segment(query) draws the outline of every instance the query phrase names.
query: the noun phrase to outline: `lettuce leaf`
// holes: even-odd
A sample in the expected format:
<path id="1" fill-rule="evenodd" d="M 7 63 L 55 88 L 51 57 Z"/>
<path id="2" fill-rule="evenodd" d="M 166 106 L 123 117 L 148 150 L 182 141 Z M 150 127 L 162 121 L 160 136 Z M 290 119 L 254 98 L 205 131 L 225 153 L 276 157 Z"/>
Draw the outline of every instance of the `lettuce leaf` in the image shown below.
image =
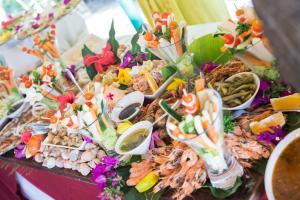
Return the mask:
<path id="1" fill-rule="evenodd" d="M 213 37 L 213 35 L 212 34 L 208 34 L 193 41 L 188 48 L 190 52 L 194 54 L 194 60 L 198 67 L 201 64 L 206 63 L 209 61 L 211 61 L 218 64 L 223 64 L 225 63 L 233 57 L 233 56 L 228 50 L 226 53 L 222 53 L 220 49 L 224 44 L 223 40 L 221 38 L 217 37 Z"/>

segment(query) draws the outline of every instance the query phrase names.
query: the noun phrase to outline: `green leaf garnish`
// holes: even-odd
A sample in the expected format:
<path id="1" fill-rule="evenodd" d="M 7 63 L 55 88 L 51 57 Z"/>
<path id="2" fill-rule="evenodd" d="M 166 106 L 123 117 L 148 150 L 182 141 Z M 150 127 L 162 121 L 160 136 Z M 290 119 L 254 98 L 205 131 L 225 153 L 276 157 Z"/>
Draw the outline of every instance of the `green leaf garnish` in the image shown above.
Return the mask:
<path id="1" fill-rule="evenodd" d="M 250 30 L 251 26 L 250 24 L 246 23 L 238 22 L 236 29 L 236 30 L 239 35 Z"/>
<path id="2" fill-rule="evenodd" d="M 37 71 L 33 71 L 32 74 L 34 78 L 33 82 L 37 84 L 38 83 L 42 80 L 41 79 L 40 75 Z"/>
<path id="3" fill-rule="evenodd" d="M 137 42 L 139 38 L 140 34 L 142 31 L 142 26 L 141 26 L 132 38 L 131 41 L 131 45 L 132 47 L 130 52 L 132 52 L 130 53 L 134 55 L 142 50 L 141 49 L 141 48 Z"/>
<path id="4" fill-rule="evenodd" d="M 224 129 L 225 133 L 229 133 L 233 131 L 235 126 L 235 124 L 234 117 L 232 115 L 230 111 L 224 111 L 223 117 L 224 125 Z"/>
<path id="5" fill-rule="evenodd" d="M 113 52 L 116 57 L 117 58 L 118 58 L 117 55 L 117 51 L 119 47 L 119 44 L 115 37 L 114 21 L 112 19 L 111 27 L 109 33 L 109 37 L 108 41 L 110 44 Z M 118 59 L 117 62 L 118 64 L 120 61 L 120 59 Z"/>
<path id="6" fill-rule="evenodd" d="M 92 80 L 94 79 L 94 78 L 97 74 L 97 72 L 93 63 L 91 66 L 86 66 L 86 71 L 91 81 Z M 83 58 L 88 55 L 95 55 L 95 53 L 90 50 L 85 44 L 82 50 L 82 56 Z"/>
<path id="7" fill-rule="evenodd" d="M 209 186 L 205 186 L 209 188 L 213 196 L 219 199 L 225 199 L 225 198 L 230 196 L 236 192 L 238 188 L 242 185 L 242 181 L 240 177 L 237 177 L 235 184 L 232 188 L 228 190 L 224 190 L 217 188 L 214 187 L 210 185 Z"/>

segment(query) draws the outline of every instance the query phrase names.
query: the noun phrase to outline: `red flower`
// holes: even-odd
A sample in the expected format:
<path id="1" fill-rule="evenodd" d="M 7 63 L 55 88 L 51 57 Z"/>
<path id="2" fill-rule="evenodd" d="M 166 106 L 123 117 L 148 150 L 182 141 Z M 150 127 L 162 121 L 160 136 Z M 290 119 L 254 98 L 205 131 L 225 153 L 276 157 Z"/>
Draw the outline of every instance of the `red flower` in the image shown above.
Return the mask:
<path id="1" fill-rule="evenodd" d="M 100 54 L 92 55 L 86 55 L 84 58 L 84 64 L 89 67 L 90 66 L 95 63 L 95 67 L 98 73 L 101 73 L 105 71 L 109 65 L 111 65 L 115 63 L 116 62 L 116 58 L 114 54 L 111 50 L 111 45 L 108 43 L 107 43 L 105 48 L 103 48 L 101 53 Z"/>
<path id="2" fill-rule="evenodd" d="M 71 105 L 75 100 L 75 94 L 74 96 L 73 92 L 70 92 L 66 94 L 61 96 L 57 97 L 57 99 L 60 104 L 60 111 L 63 112 L 69 102 Z"/>
<path id="3" fill-rule="evenodd" d="M 12 25 L 13 21 L 14 20 L 10 20 L 6 22 L 2 22 L 2 27 L 3 29 L 7 29 L 8 27 L 8 26 Z"/>

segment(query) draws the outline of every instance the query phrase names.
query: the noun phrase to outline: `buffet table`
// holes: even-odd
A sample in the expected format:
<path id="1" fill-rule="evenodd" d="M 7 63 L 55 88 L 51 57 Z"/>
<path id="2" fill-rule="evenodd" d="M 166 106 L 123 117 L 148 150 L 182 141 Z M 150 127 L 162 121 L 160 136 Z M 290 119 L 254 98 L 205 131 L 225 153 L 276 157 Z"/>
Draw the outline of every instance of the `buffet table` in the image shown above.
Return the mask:
<path id="1" fill-rule="evenodd" d="M 56 168 L 52 169 L 48 169 L 31 160 L 18 159 L 9 153 L 8 154 L 0 157 L 0 196 L 11 200 L 16 199 L 20 199 L 20 192 L 15 177 L 15 172 L 19 173 L 34 185 L 53 198 L 57 200 L 61 199 L 68 200 L 90 199 L 88 200 L 97 199 L 98 190 L 96 184 L 91 181 L 91 176 L 82 176 L 77 172 L 67 169 L 60 169 Z M 244 184 L 237 192 L 228 198 L 228 200 L 238 200 L 242 199 L 255 200 L 264 200 L 263 189 L 263 176 L 251 172 L 250 174 L 256 181 L 255 185 L 248 185 Z M 209 190 L 202 190 L 194 193 L 193 198 L 197 199 L 214 200 L 215 198 L 210 194 Z M 162 199 L 166 200 L 170 200 L 171 198 L 167 192 Z"/>
<path id="2" fill-rule="evenodd" d="M 55 168 L 50 170 L 30 160 L 21 159 L 17 159 L 10 156 L 0 156 L 0 164 L 1 168 L 0 173 L 0 184 L 1 188 L 0 192 L 0 196 L 3 197 L 7 196 L 7 199 L 19 199 L 18 192 L 18 188 L 17 183 L 15 177 L 15 173 L 18 172 L 30 182 L 38 188 L 50 196 L 55 199 L 96 199 L 98 190 L 96 184 L 93 183 L 89 176 L 85 177 L 74 171 L 66 169 L 61 169 Z"/>

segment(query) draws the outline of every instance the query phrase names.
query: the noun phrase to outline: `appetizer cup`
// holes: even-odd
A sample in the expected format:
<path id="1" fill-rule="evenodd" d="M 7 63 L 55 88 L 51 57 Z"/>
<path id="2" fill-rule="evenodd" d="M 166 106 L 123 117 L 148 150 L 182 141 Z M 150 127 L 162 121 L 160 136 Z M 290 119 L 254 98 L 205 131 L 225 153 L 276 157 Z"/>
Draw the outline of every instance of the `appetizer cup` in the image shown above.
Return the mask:
<path id="1" fill-rule="evenodd" d="M 258 76 L 254 73 L 250 72 L 243 72 L 235 74 L 230 77 L 226 79 L 226 81 L 230 81 L 234 79 L 236 77 L 240 76 L 244 74 L 248 75 L 252 75 L 254 79 L 254 82 L 256 86 L 256 89 L 252 96 L 246 101 L 242 104 L 238 106 L 234 107 L 228 107 L 224 105 L 223 108 L 223 110 L 239 110 L 248 108 L 250 106 L 258 92 L 260 85 L 260 80 Z"/>
<path id="2" fill-rule="evenodd" d="M 170 62 L 175 63 L 177 59 L 181 56 L 182 56 L 183 52 L 182 48 L 184 40 L 179 40 L 175 42 L 171 42 L 171 43 L 162 38 L 162 39 L 159 40 L 160 43 L 158 47 L 156 48 L 147 47 L 151 53 L 163 60 L 169 61 Z"/>
<path id="3" fill-rule="evenodd" d="M 273 175 L 277 160 L 279 159 L 279 157 L 285 148 L 292 142 L 300 137 L 300 128 L 298 128 L 287 135 L 276 147 L 273 151 L 268 161 L 265 173 L 264 180 L 265 187 L 267 196 L 269 200 L 275 200 L 272 183 L 273 181 Z"/>
<path id="4" fill-rule="evenodd" d="M 134 117 L 140 112 L 140 108 L 143 104 L 144 100 L 144 95 L 142 92 L 136 91 L 131 93 L 130 93 L 125 96 L 119 101 L 118 100 L 117 104 L 112 111 L 111 116 L 111 117 L 113 121 L 118 123 L 123 121 L 132 119 Z M 124 118 L 120 119 L 120 116 L 125 110 L 127 108 L 131 105 L 135 105 L 133 104 L 137 105 L 131 109 L 135 109 L 135 111 L 128 116 Z"/>
<path id="5" fill-rule="evenodd" d="M 242 168 L 236 160 L 226 151 L 224 143 L 223 113 L 222 112 L 222 100 L 218 92 L 212 89 L 205 89 L 202 94 L 204 97 L 208 95 L 216 100 L 218 109 L 216 115 L 214 115 L 212 123 L 212 127 L 215 131 L 217 140 L 216 142 L 211 141 L 208 135 L 210 135 L 209 130 L 205 129 L 202 133 L 199 133 L 193 137 L 186 138 L 174 135 L 170 128 L 175 121 L 170 117 L 168 118 L 166 128 L 167 126 L 167 131 L 170 137 L 177 141 L 183 142 L 192 148 L 205 162 L 212 185 L 217 188 L 225 189 L 229 189 L 233 187 L 236 181 L 236 178 L 242 176 L 243 172 Z M 196 127 L 196 122 L 194 122 Z"/>
<path id="6" fill-rule="evenodd" d="M 151 122 L 147 121 L 142 121 L 135 124 L 126 130 L 118 139 L 115 146 L 115 151 L 119 154 L 123 155 L 127 154 L 134 155 L 142 155 L 146 153 L 149 149 L 153 127 L 153 125 Z M 121 146 L 125 139 L 126 139 L 140 130 L 145 130 L 147 133 L 148 134 L 146 138 L 136 147 L 128 151 L 123 151 L 121 150 Z"/>

